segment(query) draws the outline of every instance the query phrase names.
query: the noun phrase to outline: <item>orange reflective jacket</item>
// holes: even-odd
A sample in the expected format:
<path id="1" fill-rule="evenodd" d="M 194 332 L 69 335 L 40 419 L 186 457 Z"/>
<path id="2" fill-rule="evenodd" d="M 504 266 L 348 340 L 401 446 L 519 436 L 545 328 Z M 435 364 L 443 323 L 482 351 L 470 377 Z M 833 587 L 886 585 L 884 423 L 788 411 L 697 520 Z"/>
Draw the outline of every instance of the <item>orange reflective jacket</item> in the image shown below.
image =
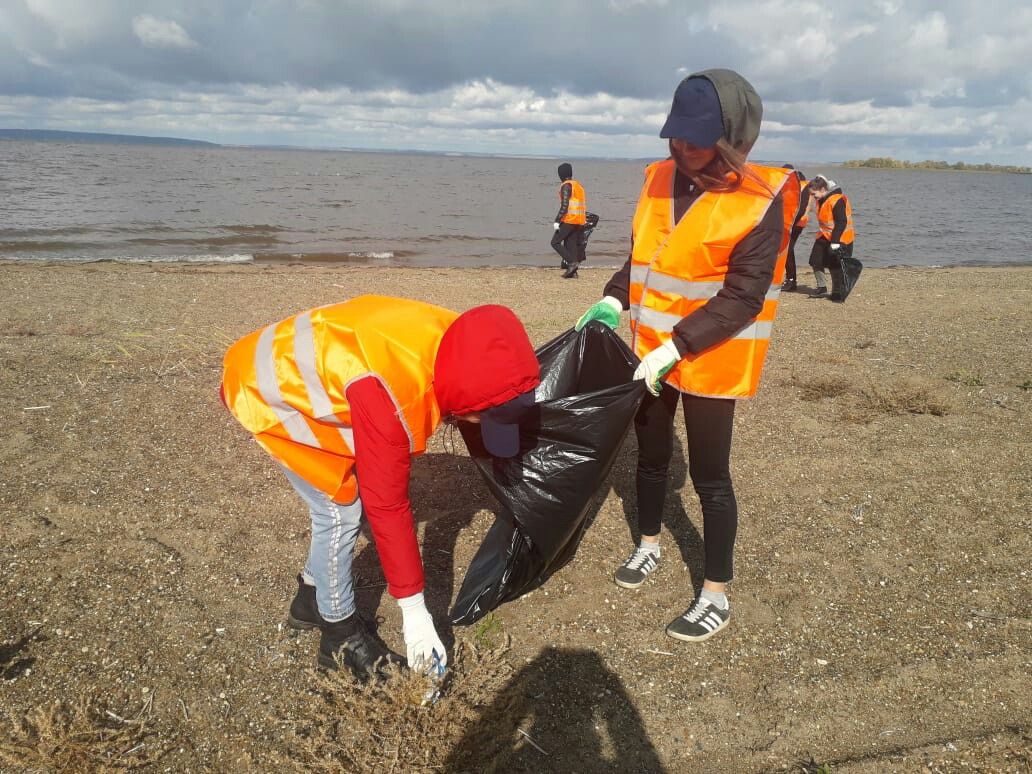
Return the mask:
<path id="1" fill-rule="evenodd" d="M 562 217 L 561 222 L 578 225 L 582 225 L 586 223 L 586 212 L 587 212 L 585 191 L 579 182 L 573 179 L 570 179 L 562 182 L 559 190 L 560 202 L 562 199 L 562 186 L 569 184 L 571 187 L 570 197 L 566 214 Z"/>
<path id="2" fill-rule="evenodd" d="M 847 197 L 840 193 L 830 195 L 821 202 L 818 209 L 818 218 L 820 235 L 830 241 L 835 225 L 833 210 L 835 203 L 840 199 L 844 200 L 847 221 L 846 226 L 838 241 L 844 244 L 853 244 L 855 236 L 851 206 Z"/>
<path id="3" fill-rule="evenodd" d="M 702 396 L 726 398 L 752 397 L 757 389 L 776 313 L 791 230 L 799 203 L 799 181 L 791 170 L 748 165 L 770 190 L 747 177 L 739 190 L 729 193 L 701 193 L 675 227 L 673 222 L 675 161 L 669 159 L 649 165 L 633 222 L 630 291 L 631 324 L 635 352 L 641 357 L 671 339 L 673 327 L 682 319 L 707 303 L 723 287 L 732 251 L 738 243 L 760 223 L 778 192 L 782 197 L 784 227 L 772 281 L 759 315 L 737 334 L 697 354 L 686 355 L 664 379 L 679 391 Z"/>
<path id="4" fill-rule="evenodd" d="M 807 207 L 803 208 L 798 218 L 795 222 L 794 227 L 803 228 L 809 223 L 809 198 L 807 198 L 806 203 Z M 803 194 L 809 185 L 809 181 L 806 181 L 801 184 L 800 193 L 800 202 L 803 202 Z"/>
<path id="5" fill-rule="evenodd" d="M 432 388 L 435 357 L 444 332 L 458 316 L 455 312 L 413 300 L 366 295 L 341 303 L 309 310 L 254 332 L 234 343 L 225 355 L 222 391 L 225 403 L 233 415 L 275 459 L 339 503 L 351 503 L 357 496 L 351 414 L 346 392 L 349 383 L 371 374 L 381 381 L 398 408 L 398 415 L 409 433 L 411 454 L 424 453 L 428 439 L 440 422 L 440 413 Z"/>

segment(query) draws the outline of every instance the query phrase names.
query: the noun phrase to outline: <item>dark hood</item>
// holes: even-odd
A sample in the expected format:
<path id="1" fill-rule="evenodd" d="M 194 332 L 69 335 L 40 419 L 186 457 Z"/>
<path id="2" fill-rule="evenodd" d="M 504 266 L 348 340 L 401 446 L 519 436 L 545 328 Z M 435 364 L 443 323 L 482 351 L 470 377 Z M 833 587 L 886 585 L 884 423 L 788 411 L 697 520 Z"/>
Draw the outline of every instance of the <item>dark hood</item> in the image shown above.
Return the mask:
<path id="1" fill-rule="evenodd" d="M 703 77 L 709 80 L 716 90 L 720 103 L 724 128 L 724 137 L 730 145 L 744 154 L 748 154 L 759 135 L 763 109 L 760 97 L 748 81 L 736 72 L 726 69 L 710 69 L 690 74 L 690 77 Z"/>

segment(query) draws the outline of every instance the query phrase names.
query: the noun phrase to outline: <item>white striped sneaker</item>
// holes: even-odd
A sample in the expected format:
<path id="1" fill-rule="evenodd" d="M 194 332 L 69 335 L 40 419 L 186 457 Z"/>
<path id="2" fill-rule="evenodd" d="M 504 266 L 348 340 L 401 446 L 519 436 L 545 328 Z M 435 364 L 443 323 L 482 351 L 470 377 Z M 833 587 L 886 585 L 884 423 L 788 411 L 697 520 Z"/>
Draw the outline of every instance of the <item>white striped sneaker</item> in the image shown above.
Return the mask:
<path id="1" fill-rule="evenodd" d="M 659 558 L 657 554 L 638 547 L 617 570 L 614 576 L 615 583 L 623 588 L 634 589 L 641 587 L 649 574 L 655 570 L 658 565 Z"/>
<path id="2" fill-rule="evenodd" d="M 668 625 L 665 632 L 671 637 L 685 641 L 698 642 L 706 640 L 727 626 L 730 616 L 730 605 L 723 610 L 709 601 L 699 597 L 687 611 Z"/>

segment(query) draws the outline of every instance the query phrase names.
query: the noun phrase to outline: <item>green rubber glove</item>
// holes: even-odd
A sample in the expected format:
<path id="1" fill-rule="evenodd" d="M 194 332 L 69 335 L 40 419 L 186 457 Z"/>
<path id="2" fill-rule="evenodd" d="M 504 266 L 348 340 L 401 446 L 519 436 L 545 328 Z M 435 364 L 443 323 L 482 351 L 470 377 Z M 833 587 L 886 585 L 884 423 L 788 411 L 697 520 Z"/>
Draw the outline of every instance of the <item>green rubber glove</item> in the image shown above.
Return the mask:
<path id="1" fill-rule="evenodd" d="M 589 321 L 598 320 L 605 324 L 613 330 L 618 326 L 623 306 L 620 301 L 611 296 L 606 296 L 601 300 L 590 307 L 579 319 L 575 325 L 575 330 L 580 331 Z"/>

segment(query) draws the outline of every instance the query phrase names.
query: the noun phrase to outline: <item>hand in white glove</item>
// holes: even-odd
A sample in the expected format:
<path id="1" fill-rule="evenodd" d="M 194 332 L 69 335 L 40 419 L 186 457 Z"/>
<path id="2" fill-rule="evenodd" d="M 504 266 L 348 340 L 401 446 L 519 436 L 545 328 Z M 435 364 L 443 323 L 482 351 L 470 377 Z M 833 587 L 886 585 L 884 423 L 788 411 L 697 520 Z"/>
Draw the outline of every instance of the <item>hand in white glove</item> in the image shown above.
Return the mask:
<path id="1" fill-rule="evenodd" d="M 559 230 L 560 226 L 560 224 L 557 220 L 555 223 L 554 221 L 554 230 Z"/>
<path id="2" fill-rule="evenodd" d="M 422 671 L 433 677 L 440 677 L 444 673 L 447 662 L 446 650 L 436 631 L 432 617 L 425 605 L 423 592 L 397 600 L 403 616 L 403 634 L 406 645 L 409 668 Z"/>
<path id="3" fill-rule="evenodd" d="M 835 251 L 839 250 L 841 248 L 841 244 L 839 243 L 830 243 L 829 246 L 830 250 Z"/>
<path id="4" fill-rule="evenodd" d="M 642 360 L 633 375 L 633 379 L 644 379 L 646 387 L 652 395 L 658 396 L 660 392 L 663 378 L 677 363 L 682 358 L 672 340 L 648 353 Z"/>

